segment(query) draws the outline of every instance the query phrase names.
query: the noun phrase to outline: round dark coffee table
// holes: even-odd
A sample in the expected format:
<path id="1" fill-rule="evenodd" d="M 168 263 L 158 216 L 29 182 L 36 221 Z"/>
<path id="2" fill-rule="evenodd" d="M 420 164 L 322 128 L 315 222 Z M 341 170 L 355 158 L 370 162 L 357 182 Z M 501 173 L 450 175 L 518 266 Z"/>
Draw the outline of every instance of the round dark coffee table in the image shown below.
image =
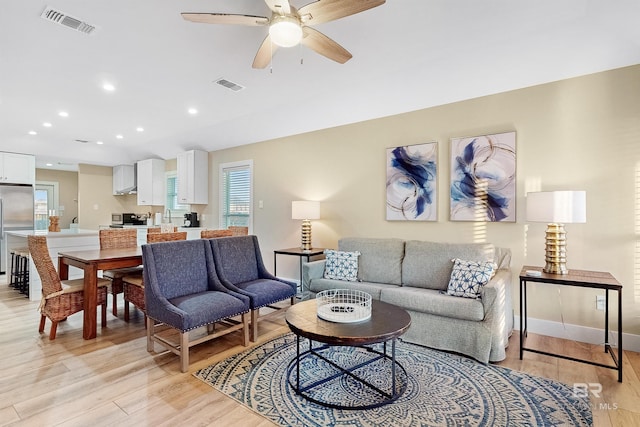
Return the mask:
<path id="1" fill-rule="evenodd" d="M 378 407 L 394 401 L 403 394 L 407 386 L 407 377 L 406 370 L 396 359 L 396 339 L 404 333 L 411 325 L 411 319 L 406 310 L 388 303 L 373 300 L 371 316 L 368 320 L 354 323 L 339 323 L 323 320 L 317 316 L 317 307 L 315 299 L 294 304 L 286 313 L 286 321 L 290 329 L 296 336 L 297 352 L 288 369 L 288 381 L 295 392 L 310 401 L 328 407 L 342 409 L 368 409 Z M 326 397 L 332 393 L 327 393 L 321 386 L 338 379 L 345 381 L 354 381 L 360 384 L 358 402 L 353 404 L 343 401 L 332 401 Z M 373 382 L 358 373 L 369 367 L 378 375 L 384 376 L 386 371 L 391 379 L 390 390 L 382 390 L 379 386 L 380 381 Z M 314 377 L 312 370 L 304 366 L 306 362 L 311 366 L 315 361 L 311 358 L 316 358 L 326 366 L 331 365 L 334 372 L 324 377 Z M 330 359 L 331 349 L 337 346 L 353 347 L 349 351 L 347 358 L 355 362 L 351 364 L 345 363 L 344 356 L 338 361 Z M 301 340 L 306 338 L 309 342 L 307 349 L 301 351 Z M 391 354 L 387 353 L 387 342 L 391 342 Z M 306 377 L 301 385 L 301 371 Z M 321 344 L 314 348 L 314 342 Z"/>

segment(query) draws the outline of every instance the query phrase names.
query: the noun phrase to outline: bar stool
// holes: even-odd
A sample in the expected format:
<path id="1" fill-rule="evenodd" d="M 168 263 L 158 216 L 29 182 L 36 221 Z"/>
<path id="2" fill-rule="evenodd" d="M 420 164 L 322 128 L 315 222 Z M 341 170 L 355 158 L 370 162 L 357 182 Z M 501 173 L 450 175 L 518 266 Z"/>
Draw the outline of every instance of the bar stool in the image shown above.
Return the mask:
<path id="1" fill-rule="evenodd" d="M 20 293 L 25 294 L 28 298 L 29 292 L 29 268 L 30 254 L 28 248 L 22 248 L 18 255 L 18 270 L 17 274 L 18 280 L 18 289 Z"/>
<path id="2" fill-rule="evenodd" d="M 13 248 L 10 253 L 11 257 L 10 277 L 9 286 L 13 288 L 17 288 L 18 260 L 19 254 L 19 250 Z"/>
<path id="3" fill-rule="evenodd" d="M 28 296 L 29 292 L 29 264 L 30 256 L 28 248 L 16 248 L 10 251 L 11 257 L 11 261 L 10 280 L 9 284 L 11 287 Z"/>

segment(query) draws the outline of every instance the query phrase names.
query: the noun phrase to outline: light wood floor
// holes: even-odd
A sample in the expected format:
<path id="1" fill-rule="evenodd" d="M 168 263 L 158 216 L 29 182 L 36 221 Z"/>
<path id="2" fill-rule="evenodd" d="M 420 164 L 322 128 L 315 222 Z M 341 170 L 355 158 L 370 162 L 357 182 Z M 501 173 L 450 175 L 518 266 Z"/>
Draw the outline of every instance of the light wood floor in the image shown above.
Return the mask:
<path id="1" fill-rule="evenodd" d="M 201 344 L 191 350 L 191 364 L 189 373 L 180 373 L 178 357 L 170 353 L 152 355 L 147 352 L 143 319 L 138 312 L 129 324 L 109 314 L 107 328 L 98 328 L 98 338 L 87 341 L 82 339 L 82 314 L 76 314 L 60 324 L 56 340 L 51 342 L 37 331 L 39 318 L 37 303 L 31 302 L 4 284 L 4 276 L 0 276 L 0 424 L 36 426 L 128 426 L 157 425 L 269 426 L 273 424 L 193 377 L 192 372 L 242 350 L 239 335 Z M 510 342 L 508 357 L 500 365 L 568 383 L 601 383 L 603 387 L 601 399 L 592 399 L 595 426 L 640 426 L 640 354 L 631 352 L 624 353 L 624 382 L 619 384 L 616 371 L 529 353 L 520 362 L 518 352 L 518 339 L 515 333 Z M 600 348 L 559 339 L 530 335 L 528 345 L 589 356 L 606 362 L 607 358 Z M 281 316 L 262 322 L 260 328 L 261 342 L 288 331 Z M 49 330 L 50 323 L 46 322 L 45 333 Z"/>

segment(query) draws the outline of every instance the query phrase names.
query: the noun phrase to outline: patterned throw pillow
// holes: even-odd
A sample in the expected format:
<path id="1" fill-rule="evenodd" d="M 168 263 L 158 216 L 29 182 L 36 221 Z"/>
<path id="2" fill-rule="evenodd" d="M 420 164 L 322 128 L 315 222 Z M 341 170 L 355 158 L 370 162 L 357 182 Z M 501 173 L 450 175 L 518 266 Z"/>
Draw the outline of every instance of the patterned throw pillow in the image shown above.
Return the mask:
<path id="1" fill-rule="evenodd" d="M 492 277 L 496 267 L 494 263 L 490 261 L 466 261 L 456 258 L 452 260 L 454 263 L 453 268 L 448 286 L 447 294 L 449 295 L 475 299 L 479 297 L 482 286 L 486 285 Z"/>
<path id="2" fill-rule="evenodd" d="M 358 263 L 358 257 L 361 255 L 360 252 L 346 252 L 326 249 L 324 252 L 326 260 L 324 274 L 324 278 L 351 281 L 357 281 Z"/>

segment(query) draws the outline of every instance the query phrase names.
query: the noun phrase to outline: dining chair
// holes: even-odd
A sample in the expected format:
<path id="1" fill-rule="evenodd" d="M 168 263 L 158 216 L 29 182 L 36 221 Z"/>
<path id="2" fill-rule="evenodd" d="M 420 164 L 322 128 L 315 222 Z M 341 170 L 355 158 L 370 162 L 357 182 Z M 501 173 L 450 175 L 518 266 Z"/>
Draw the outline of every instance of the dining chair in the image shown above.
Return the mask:
<path id="1" fill-rule="evenodd" d="M 246 226 L 229 226 L 227 229 L 231 231 L 233 236 L 244 236 L 248 235 L 248 227 Z"/>
<path id="2" fill-rule="evenodd" d="M 273 304 L 288 299 L 294 305 L 297 288 L 295 283 L 278 278 L 267 271 L 262 259 L 258 239 L 254 234 L 250 236 L 238 236 L 212 239 L 208 240 L 212 248 L 217 273 L 222 283 L 229 289 L 249 296 L 251 311 L 251 325 L 250 330 L 251 340 L 255 342 L 258 336 L 258 322 L 277 314 L 282 310 L 286 310 L 289 306 L 279 307 Z M 260 308 L 270 308 L 270 312 L 260 315 Z"/>
<path id="3" fill-rule="evenodd" d="M 147 234 L 161 233 L 161 227 L 150 227 L 148 228 L 147 229 Z M 178 227 L 174 225 L 173 229 L 174 233 L 178 231 Z"/>
<path id="4" fill-rule="evenodd" d="M 39 328 L 41 334 L 44 330 L 46 318 L 50 319 L 52 323 L 49 335 L 49 340 L 55 340 L 58 323 L 71 315 L 84 309 L 84 279 L 61 280 L 50 256 L 47 244 L 46 236 L 28 236 L 28 248 L 42 284 L 42 298 L 39 309 L 41 313 Z M 110 281 L 106 279 L 98 279 L 97 305 L 101 305 L 101 325 L 106 327 L 107 293 Z"/>
<path id="5" fill-rule="evenodd" d="M 99 230 L 100 249 L 116 249 L 133 248 L 137 246 L 137 229 L 123 229 L 103 229 Z M 129 275 L 142 275 L 142 267 L 132 267 L 130 268 L 112 269 L 103 271 L 103 277 L 111 280 L 112 308 L 112 314 L 117 317 L 117 294 L 123 293 L 123 284 L 122 277 Z"/>
<path id="6" fill-rule="evenodd" d="M 202 230 L 200 234 L 200 237 L 204 239 L 213 238 L 225 237 L 229 237 L 233 235 L 233 232 L 230 230 L 223 230 L 218 229 L 214 230 Z"/>
<path id="7" fill-rule="evenodd" d="M 143 274 L 131 274 L 123 277 L 124 299 L 125 303 L 124 308 L 124 320 L 128 322 L 130 319 L 129 303 L 131 303 L 145 314 L 145 326 L 146 324 L 146 315 L 145 292 Z M 180 240 L 186 240 L 187 232 L 159 233 L 152 233 L 147 235 L 147 244 L 151 244 L 159 242 L 175 241 Z"/>
<path id="8" fill-rule="evenodd" d="M 180 357 L 181 372 L 187 372 L 189 364 L 189 348 L 195 345 L 235 331 L 242 331 L 242 345 L 248 345 L 249 331 L 248 313 L 250 309 L 248 296 L 228 290 L 222 283 L 217 276 L 210 246 L 207 240 L 196 239 L 185 241 L 175 241 L 143 245 L 144 280 L 146 284 L 147 317 L 146 321 L 147 333 L 147 350 L 152 353 L 156 342 Z M 161 323 L 179 332 L 179 340 L 173 339 L 169 334 L 157 335 L 155 328 Z M 195 329 L 206 327 L 206 334 L 195 333 Z M 194 335 L 189 337 L 192 330 Z"/>

